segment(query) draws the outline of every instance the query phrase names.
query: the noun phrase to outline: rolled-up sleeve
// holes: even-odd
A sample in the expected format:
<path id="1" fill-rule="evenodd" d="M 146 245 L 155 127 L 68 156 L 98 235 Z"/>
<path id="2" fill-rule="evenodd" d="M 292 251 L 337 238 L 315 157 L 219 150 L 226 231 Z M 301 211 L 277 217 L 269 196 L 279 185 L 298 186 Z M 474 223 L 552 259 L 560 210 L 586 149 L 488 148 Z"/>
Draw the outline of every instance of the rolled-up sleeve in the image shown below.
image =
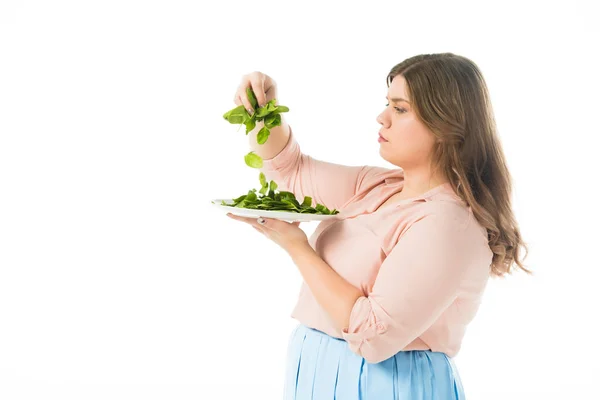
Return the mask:
<path id="1" fill-rule="evenodd" d="M 367 297 L 360 297 L 353 306 L 350 317 L 348 327 L 342 330 L 342 336 L 348 343 L 351 350 L 364 358 L 370 363 L 376 363 L 385 360 L 400 351 L 427 330 L 454 301 L 459 294 L 463 277 L 476 260 L 477 244 L 465 233 L 469 220 L 465 224 L 464 214 L 454 211 L 448 206 L 449 211 L 432 213 L 420 218 L 402 235 L 382 264 L 371 291 Z"/>

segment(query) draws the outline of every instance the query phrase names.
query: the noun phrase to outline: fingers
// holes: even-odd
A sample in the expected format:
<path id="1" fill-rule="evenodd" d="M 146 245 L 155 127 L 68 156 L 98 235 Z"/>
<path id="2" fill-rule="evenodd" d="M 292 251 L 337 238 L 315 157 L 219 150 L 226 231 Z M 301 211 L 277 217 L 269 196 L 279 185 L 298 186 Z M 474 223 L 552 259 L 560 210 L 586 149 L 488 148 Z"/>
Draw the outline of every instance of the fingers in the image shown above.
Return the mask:
<path id="1" fill-rule="evenodd" d="M 231 218 L 240 221 L 245 222 L 251 225 L 256 228 L 260 228 L 263 226 L 258 223 L 258 222 L 257 218 L 243 217 L 239 216 L 229 213 L 225 214 Z"/>
<path id="2" fill-rule="evenodd" d="M 246 92 L 246 88 L 251 88 L 255 95 L 259 107 L 264 106 L 267 102 L 267 97 L 265 87 L 266 85 L 267 75 L 257 71 L 250 74 L 244 75 L 236 91 L 234 98 L 234 103 L 238 106 L 243 105 L 251 116 L 256 110 L 254 110 Z"/>
<path id="3" fill-rule="evenodd" d="M 237 106 L 243 105 L 242 104 L 242 102 L 238 93 L 237 91 L 236 93 L 233 100 L 236 105 Z"/>
<path id="4" fill-rule="evenodd" d="M 237 216 L 229 213 L 228 212 L 227 216 L 233 219 L 240 221 L 245 222 L 252 226 L 252 228 L 259 232 L 263 234 L 267 234 L 267 230 L 268 228 L 263 226 L 258 223 L 256 218 L 249 218 Z"/>
<path id="5" fill-rule="evenodd" d="M 265 81 L 266 77 L 262 73 L 257 75 L 253 75 L 250 80 L 251 87 L 256 97 L 259 106 L 261 107 L 266 104 Z"/>
<path id="6" fill-rule="evenodd" d="M 240 102 L 241 103 L 237 105 L 239 105 L 243 104 L 246 109 L 251 116 L 254 112 L 246 93 L 245 92 L 245 87 L 239 91 L 238 98 Z"/>
<path id="7" fill-rule="evenodd" d="M 240 221 L 245 222 L 251 225 L 256 228 L 260 229 L 264 229 L 260 231 L 264 233 L 265 228 L 266 229 L 273 229 L 268 226 L 267 226 L 259 222 L 259 218 L 249 217 L 243 217 L 239 216 L 229 213 L 225 214 L 231 218 Z M 292 225 L 293 225 L 297 227 L 300 225 L 302 221 L 295 221 L 295 222 L 288 223 Z M 265 220 L 264 217 L 263 220 Z"/>

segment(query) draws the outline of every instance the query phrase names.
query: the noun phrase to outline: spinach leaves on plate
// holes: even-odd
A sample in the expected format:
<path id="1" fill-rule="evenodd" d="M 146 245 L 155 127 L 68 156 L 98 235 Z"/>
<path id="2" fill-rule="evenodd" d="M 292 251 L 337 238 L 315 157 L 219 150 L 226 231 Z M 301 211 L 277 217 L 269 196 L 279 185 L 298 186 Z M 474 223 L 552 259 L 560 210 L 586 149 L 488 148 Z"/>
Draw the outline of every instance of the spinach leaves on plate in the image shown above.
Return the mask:
<path id="1" fill-rule="evenodd" d="M 222 205 L 242 208 L 303 213 L 326 215 L 334 215 L 339 213 L 337 209 L 331 210 L 323 205 L 317 203 L 315 207 L 312 207 L 312 198 L 306 195 L 301 204 L 292 192 L 284 191 L 277 191 L 277 184 L 272 180 L 268 183 L 264 174 L 261 172 L 259 177 L 261 185 L 261 189 L 257 193 L 256 189 L 252 189 L 246 194 L 232 200 L 232 204 L 222 201 Z"/>

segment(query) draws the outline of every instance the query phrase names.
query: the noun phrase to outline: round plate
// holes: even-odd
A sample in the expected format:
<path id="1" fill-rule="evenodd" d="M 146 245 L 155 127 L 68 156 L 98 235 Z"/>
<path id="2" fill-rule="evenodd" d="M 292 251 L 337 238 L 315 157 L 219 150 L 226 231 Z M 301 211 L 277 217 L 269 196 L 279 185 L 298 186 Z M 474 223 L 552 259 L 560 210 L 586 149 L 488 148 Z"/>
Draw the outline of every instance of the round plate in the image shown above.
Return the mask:
<path id="1" fill-rule="evenodd" d="M 334 219 L 340 214 L 332 215 L 302 213 L 282 211 L 264 210 L 235 207 L 222 205 L 221 202 L 232 203 L 233 199 L 214 199 L 210 202 L 225 213 L 229 213 L 240 216 L 247 217 L 253 217 L 257 218 L 260 217 L 271 218 L 290 222 L 294 222 L 298 221 L 302 222 L 321 221 L 330 219 Z"/>

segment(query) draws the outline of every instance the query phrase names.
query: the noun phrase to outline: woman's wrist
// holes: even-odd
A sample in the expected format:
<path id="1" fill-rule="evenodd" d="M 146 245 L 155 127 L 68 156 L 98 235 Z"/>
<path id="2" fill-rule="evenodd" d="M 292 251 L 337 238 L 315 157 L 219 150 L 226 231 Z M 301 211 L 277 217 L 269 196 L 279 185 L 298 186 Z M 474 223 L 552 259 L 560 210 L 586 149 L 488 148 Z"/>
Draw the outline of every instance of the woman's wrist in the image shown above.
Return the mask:
<path id="1" fill-rule="evenodd" d="M 292 245 L 287 249 L 289 254 L 293 260 L 302 255 L 307 253 L 308 252 L 314 252 L 314 249 L 309 245 L 311 244 L 307 241 L 303 242 L 299 242 Z"/>

